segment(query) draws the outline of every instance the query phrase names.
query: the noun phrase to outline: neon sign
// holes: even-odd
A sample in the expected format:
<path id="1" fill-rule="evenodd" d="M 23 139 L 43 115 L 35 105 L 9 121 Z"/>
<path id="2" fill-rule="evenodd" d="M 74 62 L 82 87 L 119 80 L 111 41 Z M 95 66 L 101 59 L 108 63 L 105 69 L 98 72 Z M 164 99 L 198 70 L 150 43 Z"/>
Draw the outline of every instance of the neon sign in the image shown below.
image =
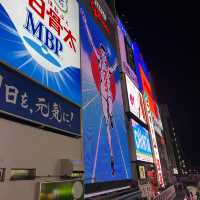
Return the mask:
<path id="1" fill-rule="evenodd" d="M 162 171 L 160 159 L 158 148 L 155 132 L 153 125 L 153 121 L 151 113 L 151 110 L 148 98 L 145 98 L 145 103 L 147 114 L 147 120 L 149 128 L 151 135 L 153 149 L 154 155 L 154 163 L 156 166 L 158 178 L 158 181 L 161 187 L 164 187 L 165 186 L 164 183 Z"/>

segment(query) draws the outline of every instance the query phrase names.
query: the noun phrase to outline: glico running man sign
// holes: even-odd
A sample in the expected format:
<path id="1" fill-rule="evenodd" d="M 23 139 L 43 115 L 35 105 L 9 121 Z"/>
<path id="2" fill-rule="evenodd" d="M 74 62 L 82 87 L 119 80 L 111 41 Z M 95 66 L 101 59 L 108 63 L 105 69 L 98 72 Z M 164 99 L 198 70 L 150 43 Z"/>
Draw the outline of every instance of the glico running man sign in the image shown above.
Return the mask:
<path id="1" fill-rule="evenodd" d="M 79 8 L 77 0 L 20 0 L 1 0 L 0 7 L 0 60 L 4 62 L 16 70 L 21 72 L 30 78 L 74 103 L 80 106 L 80 55 L 79 32 Z"/>
<path id="2" fill-rule="evenodd" d="M 120 78 L 120 74 L 116 51 L 115 47 L 110 39 L 111 35 L 104 30 L 99 20 L 106 26 L 101 19 L 109 19 L 105 17 L 109 14 L 103 10 L 104 6 L 100 1 L 94 1 L 90 0 L 91 5 L 89 4 L 81 4 L 80 15 L 81 39 L 81 46 L 82 86 L 82 98 L 83 105 L 82 109 L 83 123 L 84 155 L 85 177 L 85 183 L 90 184 L 104 182 L 128 180 L 132 178 L 131 170 L 130 157 L 128 146 L 127 135 L 125 121 L 123 113 L 124 109 L 123 105 Z M 112 30 L 115 28 L 108 25 L 108 30 Z M 92 7 L 98 15 L 94 15 L 93 11 L 91 12 Z"/>

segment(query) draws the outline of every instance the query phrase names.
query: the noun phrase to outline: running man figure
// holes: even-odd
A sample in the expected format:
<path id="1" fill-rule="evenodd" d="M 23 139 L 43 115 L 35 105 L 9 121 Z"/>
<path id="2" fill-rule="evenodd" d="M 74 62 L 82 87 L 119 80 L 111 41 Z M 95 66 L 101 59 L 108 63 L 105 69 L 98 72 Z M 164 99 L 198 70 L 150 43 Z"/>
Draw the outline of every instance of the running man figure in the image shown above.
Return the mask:
<path id="1" fill-rule="evenodd" d="M 111 68 L 108 61 L 108 59 L 109 55 L 105 48 L 103 44 L 100 44 L 98 48 L 96 48 L 94 43 L 88 26 L 86 17 L 83 11 L 81 9 L 81 13 L 83 20 L 90 44 L 98 60 L 98 65 L 100 76 L 100 94 L 103 111 L 103 113 L 105 120 L 107 132 L 107 138 L 109 146 L 111 161 L 111 165 L 112 173 L 113 177 L 115 175 L 114 158 L 113 150 L 112 145 L 111 129 L 112 129 L 114 125 L 113 122 L 113 113 L 112 115 L 113 107 L 113 98 L 111 88 L 111 81 L 112 75 L 116 69 L 117 65 L 118 64 L 114 64 Z"/>

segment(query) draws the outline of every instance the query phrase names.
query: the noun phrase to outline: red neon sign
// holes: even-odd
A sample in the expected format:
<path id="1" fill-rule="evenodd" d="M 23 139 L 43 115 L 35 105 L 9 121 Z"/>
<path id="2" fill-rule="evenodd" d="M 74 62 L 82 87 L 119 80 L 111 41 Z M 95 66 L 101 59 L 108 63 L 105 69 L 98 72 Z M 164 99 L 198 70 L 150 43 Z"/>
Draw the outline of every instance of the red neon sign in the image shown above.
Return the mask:
<path id="1" fill-rule="evenodd" d="M 141 65 L 139 64 L 140 73 L 142 82 L 143 90 L 144 91 L 146 92 L 148 97 L 149 103 L 151 110 L 155 116 L 157 118 L 158 118 L 158 114 L 155 101 L 154 101 L 152 93 L 151 87 L 148 80 L 147 79 L 145 74 L 143 70 Z"/>

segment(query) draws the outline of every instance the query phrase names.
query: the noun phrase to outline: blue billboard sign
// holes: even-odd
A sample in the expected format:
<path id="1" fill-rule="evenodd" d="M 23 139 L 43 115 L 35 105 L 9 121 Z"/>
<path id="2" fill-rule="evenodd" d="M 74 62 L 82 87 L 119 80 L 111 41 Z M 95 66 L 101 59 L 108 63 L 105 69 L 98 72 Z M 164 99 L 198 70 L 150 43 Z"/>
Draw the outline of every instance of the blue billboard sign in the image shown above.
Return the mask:
<path id="1" fill-rule="evenodd" d="M 132 121 L 132 125 L 134 133 L 134 139 L 136 150 L 136 154 L 137 160 L 149 162 L 153 163 L 153 155 L 151 147 L 150 139 L 150 135 L 149 135 L 148 131 L 139 124 L 133 120 Z"/>
<path id="2" fill-rule="evenodd" d="M 77 0 L 66 1 L 68 0 L 58 1 L 36 0 L 21 0 L 15 1 L 1 0 L 0 7 L 0 60 L 29 77 L 45 87 L 74 103 L 80 106 L 81 102 L 80 87 L 80 64 L 79 19 L 79 8 Z"/>
<path id="3" fill-rule="evenodd" d="M 59 96 L 55 95 L 39 85 L 18 72 L 0 63 L 0 112 L 6 114 L 19 118 L 23 120 L 31 122 L 36 124 L 63 132 L 63 134 L 70 134 L 76 136 L 80 136 L 80 108 L 77 106 L 70 103 L 63 98 Z"/>
<path id="4" fill-rule="evenodd" d="M 90 4 L 88 2 L 87 7 L 88 8 L 82 7 L 80 13 L 81 41 L 82 87 L 83 110 L 84 154 L 85 178 L 85 183 L 95 183 L 115 181 L 124 180 L 128 180 L 132 178 L 130 158 L 127 137 L 127 131 L 125 123 L 120 78 L 120 73 L 118 63 L 116 50 L 110 38 L 114 36 L 110 33 L 103 31 L 102 25 L 97 23 L 93 14 L 93 11 L 88 12 Z M 95 10 L 99 9 L 99 6 L 95 6 Z M 113 27 L 107 27 L 112 30 L 113 30 Z M 109 16 L 104 18 L 109 20 Z M 104 7 L 100 4 L 103 10 Z M 104 10 L 105 15 L 107 14 Z"/>
<path id="5" fill-rule="evenodd" d="M 135 42 L 133 42 L 132 46 L 134 53 L 134 58 L 136 69 L 136 76 L 137 74 L 138 83 L 140 91 L 143 91 L 142 80 L 141 81 L 140 67 L 142 68 L 148 80 L 149 78 L 149 72 L 146 64 L 144 60 L 141 52 L 137 43 Z"/>

